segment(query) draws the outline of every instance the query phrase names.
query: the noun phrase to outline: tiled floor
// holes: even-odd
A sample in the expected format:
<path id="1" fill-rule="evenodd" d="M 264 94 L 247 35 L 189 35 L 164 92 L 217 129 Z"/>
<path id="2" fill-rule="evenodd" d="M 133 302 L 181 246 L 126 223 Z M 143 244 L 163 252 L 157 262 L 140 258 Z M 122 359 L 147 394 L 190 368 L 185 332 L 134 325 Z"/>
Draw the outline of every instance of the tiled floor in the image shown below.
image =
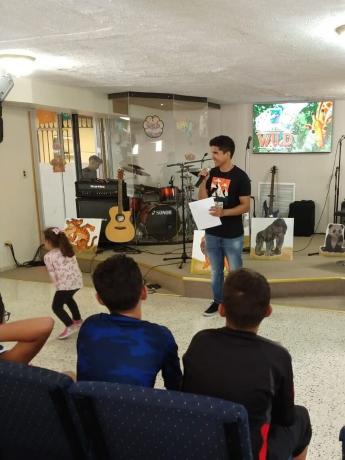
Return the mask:
<path id="1" fill-rule="evenodd" d="M 284 344 L 289 350 L 293 358 L 295 381 L 296 403 L 305 405 L 310 411 L 313 427 L 313 439 L 310 447 L 308 459 L 337 460 L 341 458 L 340 444 L 338 438 L 340 427 L 345 424 L 345 393 L 344 389 L 345 375 L 345 312 L 274 305 L 274 314 L 261 325 L 261 334 Z M 180 356 L 184 353 L 193 335 L 202 328 L 219 327 L 223 325 L 221 317 L 205 318 L 200 315 L 207 304 L 204 300 L 157 294 L 148 297 L 143 309 L 145 319 L 163 324 L 169 327 L 173 333 L 179 346 Z M 53 287 L 46 283 L 30 282 L 0 279 L 0 289 L 8 310 L 12 313 L 12 320 L 34 316 L 50 314 L 50 304 L 54 291 Z M 38 357 L 34 360 L 34 364 L 60 371 L 74 369 L 76 360 L 75 345 L 75 336 L 63 341 L 58 341 L 56 337 L 63 327 L 57 320 L 52 336 Z M 75 296 L 84 317 L 102 310 L 95 298 L 93 288 L 84 288 Z M 157 387 L 161 387 L 161 380 L 157 379 Z"/>

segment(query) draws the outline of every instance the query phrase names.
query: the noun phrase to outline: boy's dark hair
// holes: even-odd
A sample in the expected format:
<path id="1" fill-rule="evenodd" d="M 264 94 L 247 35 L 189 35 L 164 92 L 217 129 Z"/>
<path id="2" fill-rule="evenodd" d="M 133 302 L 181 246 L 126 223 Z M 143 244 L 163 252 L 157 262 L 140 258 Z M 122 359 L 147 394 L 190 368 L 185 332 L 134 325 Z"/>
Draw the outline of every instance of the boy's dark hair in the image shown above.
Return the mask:
<path id="1" fill-rule="evenodd" d="M 230 152 L 230 158 L 232 158 L 235 152 L 235 144 L 233 140 L 233 139 L 228 136 L 222 135 L 210 139 L 209 146 L 215 146 L 225 154 L 225 153 Z"/>
<path id="2" fill-rule="evenodd" d="M 252 270 L 246 269 L 240 269 L 229 274 L 225 281 L 223 293 L 223 302 L 225 309 L 226 317 L 232 324 L 238 328 L 246 328 L 258 326 L 266 315 L 268 307 L 270 303 L 270 286 L 264 276 Z"/>
<path id="3" fill-rule="evenodd" d="M 56 227 L 50 227 L 43 231 L 45 239 L 51 243 L 54 248 L 59 248 L 61 252 L 64 257 L 74 257 L 74 251 L 72 246 L 64 232 Z"/>
<path id="4" fill-rule="evenodd" d="M 100 263 L 95 270 L 93 274 L 93 281 L 96 291 L 103 302 L 108 308 L 110 312 L 125 311 L 133 309 L 139 301 L 143 286 L 143 280 L 141 272 L 137 263 L 131 258 L 124 255 L 115 255 Z"/>

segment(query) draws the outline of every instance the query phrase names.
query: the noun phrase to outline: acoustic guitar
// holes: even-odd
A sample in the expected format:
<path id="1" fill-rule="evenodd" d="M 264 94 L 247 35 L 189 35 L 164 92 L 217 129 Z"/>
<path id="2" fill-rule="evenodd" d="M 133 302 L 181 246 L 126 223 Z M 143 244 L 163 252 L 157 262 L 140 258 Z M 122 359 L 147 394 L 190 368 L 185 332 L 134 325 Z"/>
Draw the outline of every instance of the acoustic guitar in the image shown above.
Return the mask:
<path id="1" fill-rule="evenodd" d="M 279 214 L 279 210 L 273 210 L 274 196 L 275 198 L 274 191 L 274 179 L 278 169 L 275 165 L 271 169 L 271 177 L 270 194 L 268 195 L 269 199 L 269 205 L 267 205 L 267 201 L 265 200 L 263 204 L 263 211 L 264 217 L 277 217 Z"/>
<path id="2" fill-rule="evenodd" d="M 123 185 L 124 169 L 118 169 L 118 205 L 110 208 L 109 210 L 110 220 L 107 225 L 105 230 L 105 234 L 107 239 L 113 242 L 119 243 L 123 243 L 131 241 L 135 235 L 135 229 L 131 221 L 131 211 L 123 211 L 123 199 L 122 195 Z"/>

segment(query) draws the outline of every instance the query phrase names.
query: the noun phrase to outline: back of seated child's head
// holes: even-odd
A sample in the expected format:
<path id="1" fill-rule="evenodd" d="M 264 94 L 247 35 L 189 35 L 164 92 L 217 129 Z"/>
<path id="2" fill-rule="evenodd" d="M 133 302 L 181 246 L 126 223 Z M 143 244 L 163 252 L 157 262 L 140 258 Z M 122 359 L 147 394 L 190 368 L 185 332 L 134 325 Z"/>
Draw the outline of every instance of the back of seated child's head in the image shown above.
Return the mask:
<path id="1" fill-rule="evenodd" d="M 100 263 L 95 270 L 93 274 L 93 282 L 98 295 L 106 307 L 112 312 L 122 312 L 134 309 L 140 300 L 143 287 L 143 278 L 138 265 L 133 259 L 124 255 L 115 255 Z"/>
<path id="2" fill-rule="evenodd" d="M 230 273 L 226 279 L 224 284 L 223 299 L 223 303 L 227 320 L 235 327 L 241 329 L 245 329 L 258 326 L 267 314 L 270 303 L 270 286 L 264 276 L 250 269 L 240 269 Z"/>

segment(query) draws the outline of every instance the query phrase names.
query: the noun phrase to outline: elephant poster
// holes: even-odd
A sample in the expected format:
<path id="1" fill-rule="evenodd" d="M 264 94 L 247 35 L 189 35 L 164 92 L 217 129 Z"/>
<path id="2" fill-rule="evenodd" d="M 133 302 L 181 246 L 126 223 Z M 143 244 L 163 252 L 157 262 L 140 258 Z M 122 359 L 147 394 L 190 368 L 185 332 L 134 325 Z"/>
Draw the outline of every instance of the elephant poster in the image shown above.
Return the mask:
<path id="1" fill-rule="evenodd" d="M 250 254 L 251 258 L 266 260 L 280 260 L 291 261 L 293 258 L 293 235 L 294 219 L 290 218 L 253 218 L 251 222 L 251 247 Z"/>

